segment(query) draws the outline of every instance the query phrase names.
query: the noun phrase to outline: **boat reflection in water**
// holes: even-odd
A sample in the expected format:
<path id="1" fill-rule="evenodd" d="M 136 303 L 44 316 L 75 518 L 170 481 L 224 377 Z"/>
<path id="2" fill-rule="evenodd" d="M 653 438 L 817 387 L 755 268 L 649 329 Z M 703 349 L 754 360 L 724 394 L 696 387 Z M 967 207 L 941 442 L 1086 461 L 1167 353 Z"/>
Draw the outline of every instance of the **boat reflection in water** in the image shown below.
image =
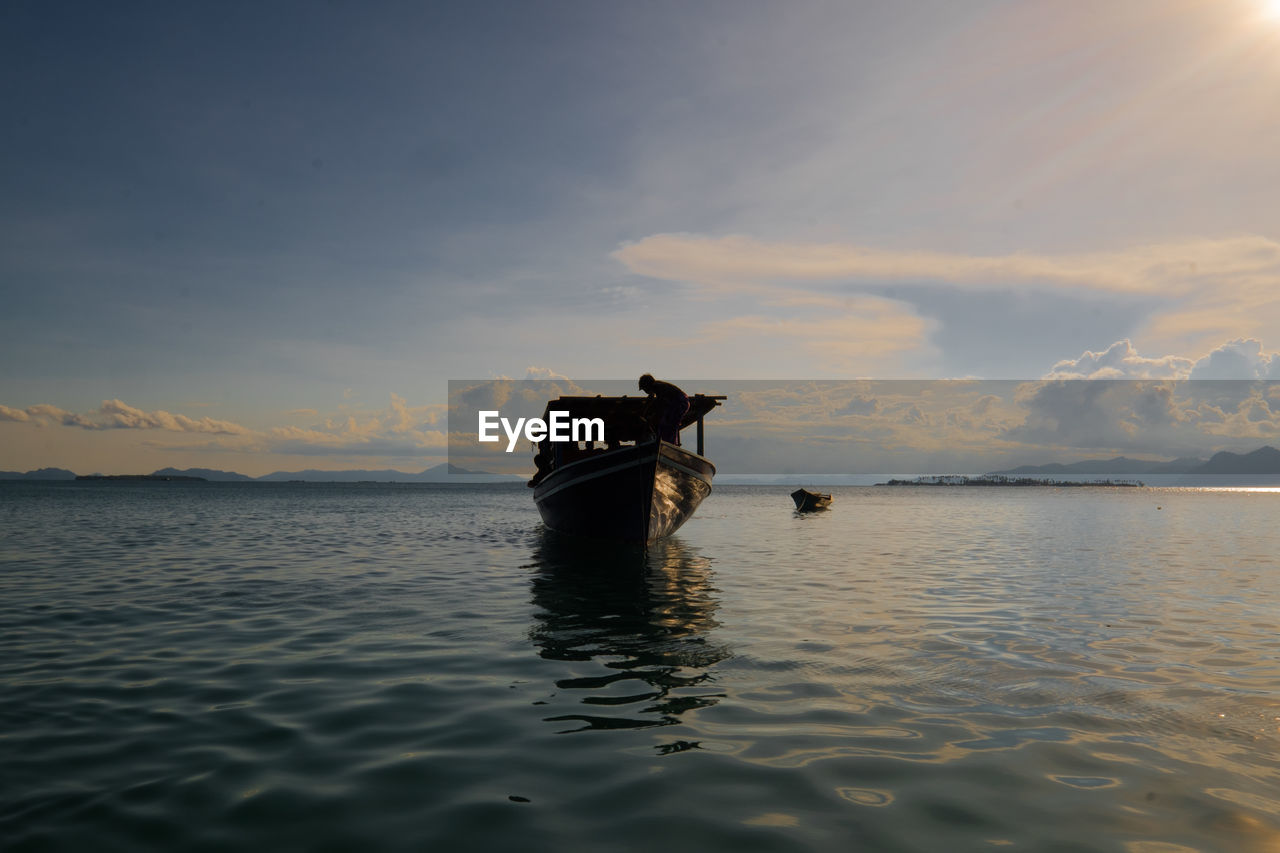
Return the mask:
<path id="1" fill-rule="evenodd" d="M 678 538 L 669 538 L 643 549 L 616 544 L 583 542 L 546 531 L 538 542 L 531 597 L 537 613 L 529 636 L 543 658 L 562 661 L 599 661 L 600 674 L 556 680 L 557 692 L 547 704 L 566 704 L 565 712 L 545 717 L 550 722 L 576 724 L 563 732 L 609 729 L 635 729 L 679 724 L 681 714 L 715 704 L 722 695 L 715 689 L 712 667 L 731 653 L 713 640 L 717 603 L 709 560 L 689 548 Z M 663 752 L 697 747 L 695 743 L 679 741 L 660 747 Z"/>

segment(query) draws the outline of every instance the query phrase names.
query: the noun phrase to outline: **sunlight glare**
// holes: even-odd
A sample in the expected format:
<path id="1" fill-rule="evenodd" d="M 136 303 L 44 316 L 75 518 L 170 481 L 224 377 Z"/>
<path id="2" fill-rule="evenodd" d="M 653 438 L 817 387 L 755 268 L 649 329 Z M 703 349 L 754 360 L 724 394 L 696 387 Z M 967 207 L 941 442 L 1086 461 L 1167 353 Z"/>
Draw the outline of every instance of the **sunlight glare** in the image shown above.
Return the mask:
<path id="1" fill-rule="evenodd" d="M 1261 0 L 1262 10 L 1264 17 L 1271 20 L 1280 22 L 1280 0 Z"/>

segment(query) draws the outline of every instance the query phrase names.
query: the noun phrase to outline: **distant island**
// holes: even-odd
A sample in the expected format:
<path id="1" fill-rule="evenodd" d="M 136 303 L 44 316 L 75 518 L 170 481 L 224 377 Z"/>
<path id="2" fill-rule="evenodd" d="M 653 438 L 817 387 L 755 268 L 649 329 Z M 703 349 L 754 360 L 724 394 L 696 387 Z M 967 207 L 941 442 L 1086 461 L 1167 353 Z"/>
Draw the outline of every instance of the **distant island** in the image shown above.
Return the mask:
<path id="1" fill-rule="evenodd" d="M 1116 478 L 1143 476 L 1178 475 L 1198 476 L 1207 475 L 1262 476 L 1280 475 L 1280 450 L 1270 446 L 1265 446 L 1251 452 L 1242 454 L 1224 451 L 1215 454 L 1207 461 L 1199 458 L 1185 457 L 1167 461 L 1134 459 L 1126 457 L 1084 460 L 1071 463 L 1052 463 L 1037 465 L 1026 465 L 1010 469 L 991 472 L 974 477 L 951 475 L 920 477 L 908 480 L 896 479 L 876 485 L 975 486 L 1041 486 L 1064 487 L 1097 486 L 1127 487 L 1144 486 L 1140 481 Z M 1085 477 L 1096 477 L 1105 479 L 1077 479 Z"/>
<path id="2" fill-rule="evenodd" d="M 22 473 L 9 471 L 0 471 L 0 480 L 43 480 L 47 481 L 66 480 L 74 480 L 77 475 L 69 470 L 58 468 L 43 468 Z"/>
<path id="3" fill-rule="evenodd" d="M 76 475 L 75 480 L 99 480 L 122 481 L 154 481 L 207 482 L 206 478 L 196 476 L 178 475 L 166 475 L 158 472 L 154 474 L 112 475 L 93 474 L 89 475 Z"/>
<path id="4" fill-rule="evenodd" d="M 442 463 L 417 473 L 407 473 L 392 469 L 370 470 L 363 469 L 330 471 L 311 469 L 291 472 L 279 471 L 257 477 L 251 477 L 240 473 L 202 468 L 177 469 L 170 467 L 157 470 L 148 474 L 79 474 L 63 468 L 44 468 L 26 472 L 0 471 L 0 480 L 39 481 L 51 481 L 202 482 L 313 482 L 478 483 L 524 482 L 525 477 L 470 470 L 446 463 Z"/>
<path id="5" fill-rule="evenodd" d="M 971 477 L 959 475 L 920 476 L 909 480 L 892 479 L 877 486 L 941 486 L 1032 487 L 1143 487 L 1142 482 L 1118 480 L 1068 481 L 1022 477 L 1009 477 L 997 475 L 986 475 L 978 477 Z"/>
<path id="6" fill-rule="evenodd" d="M 1270 446 L 1265 446 L 1251 452 L 1242 454 L 1224 451 L 1215 454 L 1208 460 L 1190 457 L 1184 457 L 1168 461 L 1134 459 L 1121 456 L 1103 460 L 1094 459 L 1068 463 L 1053 463 L 1038 465 L 1026 465 L 1010 469 L 991 472 L 982 476 L 1042 477 L 1052 475 L 1087 475 L 1094 474 L 1114 476 L 1173 475 L 1211 475 L 1215 474 L 1258 475 L 1280 474 L 1280 450 Z"/>

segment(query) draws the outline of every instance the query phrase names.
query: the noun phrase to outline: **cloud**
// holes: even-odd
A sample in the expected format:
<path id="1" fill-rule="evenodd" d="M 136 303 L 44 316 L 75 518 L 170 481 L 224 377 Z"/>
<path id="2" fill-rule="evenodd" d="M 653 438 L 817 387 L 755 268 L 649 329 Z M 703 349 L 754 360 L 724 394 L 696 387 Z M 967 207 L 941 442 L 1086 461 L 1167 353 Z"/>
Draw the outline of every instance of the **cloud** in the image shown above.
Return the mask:
<path id="1" fill-rule="evenodd" d="M 838 416 L 845 415 L 855 415 L 868 416 L 876 414 L 880 407 L 879 401 L 871 397 L 860 395 L 855 395 L 843 406 L 835 410 L 833 414 Z"/>
<path id="2" fill-rule="evenodd" d="M 1186 421 L 1178 411 L 1170 408 L 1171 396 L 1169 383 L 1114 382 L 1058 380 L 1027 384 L 1021 389 L 1017 399 L 1027 412 L 1024 422 L 1008 430 L 1004 437 L 1014 441 L 1030 444 L 1093 449 L 1134 449 L 1151 451 L 1157 443 L 1151 429 L 1159 425 Z"/>
<path id="3" fill-rule="evenodd" d="M 131 430 L 210 435 L 212 440 L 197 445 L 154 442 L 150 445 L 175 450 L 228 451 L 316 455 L 325 453 L 376 456 L 421 456 L 425 451 L 443 449 L 447 443 L 444 431 L 436 426 L 445 418 L 445 405 L 409 406 L 404 398 L 392 393 L 386 409 L 364 412 L 348 412 L 305 426 L 284 426 L 256 429 L 209 417 L 197 419 L 163 410 L 144 411 L 117 399 L 104 401 L 98 409 L 80 415 L 48 404 L 38 404 L 22 410 L 0 405 L 0 420 L 27 423 L 40 427 L 63 426 L 93 431 Z M 308 414 L 314 410 L 294 410 L 291 415 Z"/>
<path id="4" fill-rule="evenodd" d="M 524 380 L 568 380 L 568 377 L 564 375 L 545 367 L 529 366 L 526 371 Z"/>
<path id="5" fill-rule="evenodd" d="M 447 447 L 446 436 L 441 430 L 415 431 L 406 434 L 392 435 L 352 422 L 345 427 L 334 430 L 291 427 L 279 427 L 268 430 L 258 449 L 265 452 L 308 456 L 319 455 L 394 456 L 403 457 L 421 456 L 426 451 L 438 451 Z"/>
<path id="6" fill-rule="evenodd" d="M 440 416 L 440 406 L 412 408 L 408 406 L 405 398 L 393 393 L 390 396 L 390 404 L 383 422 L 386 428 L 396 434 L 404 434 L 422 430 L 423 427 L 435 424 Z"/>
<path id="7" fill-rule="evenodd" d="M 1127 338 L 1116 342 L 1101 352 L 1086 351 L 1078 358 L 1058 361 L 1044 378 L 1061 379 L 1129 379 L 1186 378 L 1191 372 L 1194 362 L 1190 359 L 1173 356 L 1158 358 L 1147 358 L 1140 355 Z"/>
<path id="8" fill-rule="evenodd" d="M 713 287 L 749 284 L 930 280 L 970 289 L 1005 289 L 1011 286 L 1080 288 L 1113 293 L 1168 294 L 1171 283 L 1179 283 L 1179 290 L 1192 290 L 1196 281 L 1206 277 L 1228 277 L 1256 283 L 1261 279 L 1273 281 L 1280 264 L 1280 243 L 1259 236 L 1144 246 L 1123 251 L 1068 254 L 1021 253 L 987 256 L 931 251 L 893 251 L 847 244 L 771 243 L 740 235 L 717 237 L 689 234 L 659 234 L 622 246 L 612 255 L 634 272 L 656 278 L 697 283 Z"/>
<path id="9" fill-rule="evenodd" d="M 181 414 L 174 414 L 161 410 L 147 412 L 133 407 L 117 399 L 104 401 L 101 407 L 86 419 L 87 423 L 76 424 L 93 429 L 158 429 L 179 432 L 195 432 L 228 435 L 246 435 L 251 431 L 240 425 L 207 417 L 197 420 Z"/>
<path id="10" fill-rule="evenodd" d="M 293 426 L 272 427 L 254 438 L 261 449 L 269 452 L 308 455 L 331 453 L 376 456 L 416 456 L 427 450 L 439 450 L 447 445 L 444 430 L 435 427 L 442 418 L 445 410 L 444 405 L 409 406 L 405 397 L 392 393 L 387 407 L 381 410 L 348 412 L 305 427 Z"/>
<path id="11" fill-rule="evenodd" d="M 698 298 L 713 299 L 747 292 L 776 307 L 815 305 L 833 298 L 833 288 L 872 287 L 894 284 L 941 286 L 964 292 L 1034 291 L 1149 303 L 1146 318 L 1135 330 L 1134 338 L 1146 348 L 1177 353 L 1183 358 L 1230 337 L 1260 336 L 1280 325 L 1280 242 L 1256 235 L 1138 246 L 1114 251 L 1048 254 L 1027 252 L 983 256 L 956 252 L 879 249 L 855 244 L 770 242 L 739 235 L 718 237 L 670 233 L 654 235 L 619 247 L 612 256 L 635 274 L 684 283 Z M 1131 358 L 1115 366 L 1114 377 L 1181 375 L 1181 365 L 1144 362 Z M 796 324 L 795 340 L 808 330 Z"/>
<path id="12" fill-rule="evenodd" d="M 888 357 L 918 352 L 928 346 L 927 340 L 937 323 L 918 315 L 910 305 L 901 301 L 871 296 L 844 299 L 820 312 L 806 312 L 797 317 L 746 315 L 704 323 L 697 336 L 701 342 L 722 345 L 737 344 L 748 352 L 772 351 L 779 347 L 795 347 L 821 360 L 814 369 L 834 369 L 851 373 L 873 374 Z"/>
<path id="13" fill-rule="evenodd" d="M 933 464 L 951 468 L 961 456 L 978 465 L 1000 462 L 1009 442 L 1001 438 L 1004 431 L 1020 422 L 1025 415 L 1011 401 L 1018 384 L 1007 380 L 854 380 L 781 381 L 759 380 L 730 384 L 720 390 L 730 396 L 709 426 L 712 444 L 728 465 L 751 471 L 784 471 L 804 467 L 813 471 L 919 471 Z"/>
<path id="14" fill-rule="evenodd" d="M 48 404 L 39 404 L 28 407 L 22 411 L 23 418 L 39 426 L 54 424 L 68 426 L 77 426 L 90 429 L 97 428 L 88 418 L 70 412 Z"/>
<path id="15" fill-rule="evenodd" d="M 988 414 L 992 409 L 1000 404 L 1001 399 L 998 395 L 988 394 L 977 399 L 970 407 L 970 413 L 975 416 L 982 416 Z"/>
<path id="16" fill-rule="evenodd" d="M 105 400 L 99 408 L 85 414 L 76 414 L 48 404 L 36 404 L 21 411 L 0 405 L 0 419 L 35 423 L 42 426 L 59 425 L 92 430 L 133 429 L 153 429 L 177 432 L 195 432 L 225 435 L 242 435 L 251 432 L 247 428 L 230 422 L 207 418 L 195 419 L 161 410 L 146 412 L 131 406 L 117 399 Z"/>
<path id="17" fill-rule="evenodd" d="M 1223 379 L 1235 380 L 1252 379 L 1280 379 L 1280 353 L 1266 353 L 1260 340 L 1249 338 L 1241 338 L 1220 345 L 1197 360 L 1172 355 L 1151 358 L 1140 355 L 1129 339 L 1119 340 L 1100 352 L 1085 351 L 1079 358 L 1058 361 L 1043 378 L 1048 379 Z"/>
<path id="18" fill-rule="evenodd" d="M 912 404 L 902 416 L 902 423 L 912 425 L 928 425 L 931 421 L 918 406 Z"/>
<path id="19" fill-rule="evenodd" d="M 1206 382 L 1207 386 L 1232 386 L 1217 395 L 1217 400 L 1200 402 L 1196 411 L 1202 432 L 1220 438 L 1256 440 L 1273 444 L 1280 438 L 1280 406 L 1275 401 L 1280 398 L 1280 387 L 1271 384 Z"/>
<path id="20" fill-rule="evenodd" d="M 1023 421 L 1003 432 L 1004 439 L 1031 445 L 1177 456 L 1202 455 L 1217 449 L 1254 449 L 1260 440 L 1273 443 L 1280 434 L 1280 413 L 1273 403 L 1277 386 L 1269 381 L 1196 381 L 1174 380 L 1092 381 L 1055 379 L 1022 384 L 1016 398 L 1024 413 Z"/>
<path id="21" fill-rule="evenodd" d="M 1262 343 L 1255 339 L 1238 339 L 1223 344 L 1196 362 L 1190 371 L 1190 379 L 1242 379 L 1247 378 L 1270 379 L 1280 379 L 1280 353 L 1264 354 Z"/>

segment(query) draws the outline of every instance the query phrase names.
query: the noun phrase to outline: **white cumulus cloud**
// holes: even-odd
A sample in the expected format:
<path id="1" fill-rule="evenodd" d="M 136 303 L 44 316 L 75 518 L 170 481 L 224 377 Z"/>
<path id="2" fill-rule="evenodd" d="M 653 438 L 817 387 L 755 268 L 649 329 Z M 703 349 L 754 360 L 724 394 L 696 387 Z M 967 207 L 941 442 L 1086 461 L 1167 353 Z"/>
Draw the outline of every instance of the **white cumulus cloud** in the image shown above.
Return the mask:
<path id="1" fill-rule="evenodd" d="M 1099 352 L 1086 351 L 1078 357 L 1057 362 L 1043 378 L 1048 379 L 1166 379 L 1227 380 L 1280 379 L 1280 353 L 1266 353 L 1260 340 L 1249 338 L 1241 338 L 1221 344 L 1197 360 L 1173 355 L 1150 357 L 1141 355 L 1129 339 L 1119 340 Z"/>
<path id="2" fill-rule="evenodd" d="M 1173 356 L 1150 358 L 1141 356 L 1128 339 L 1115 342 L 1101 352 L 1086 351 L 1077 358 L 1063 360 L 1056 363 L 1045 378 L 1058 379 L 1147 379 L 1186 378 L 1193 368 L 1194 362 L 1190 359 Z"/>
<path id="3" fill-rule="evenodd" d="M 191 432 L 227 435 L 246 435 L 251 431 L 237 424 L 207 417 L 198 419 L 161 410 L 147 412 L 129 405 L 118 399 L 104 400 L 99 408 L 83 414 L 74 413 L 49 404 L 37 404 L 20 410 L 0 405 L 0 419 L 14 421 L 34 423 L 41 426 L 60 425 L 92 430 L 131 429 L 152 429 L 179 432 Z"/>
<path id="4" fill-rule="evenodd" d="M 1191 379 L 1280 379 L 1280 353 L 1265 353 L 1261 341 L 1254 339 L 1238 339 L 1223 344 L 1196 362 L 1189 373 Z"/>

